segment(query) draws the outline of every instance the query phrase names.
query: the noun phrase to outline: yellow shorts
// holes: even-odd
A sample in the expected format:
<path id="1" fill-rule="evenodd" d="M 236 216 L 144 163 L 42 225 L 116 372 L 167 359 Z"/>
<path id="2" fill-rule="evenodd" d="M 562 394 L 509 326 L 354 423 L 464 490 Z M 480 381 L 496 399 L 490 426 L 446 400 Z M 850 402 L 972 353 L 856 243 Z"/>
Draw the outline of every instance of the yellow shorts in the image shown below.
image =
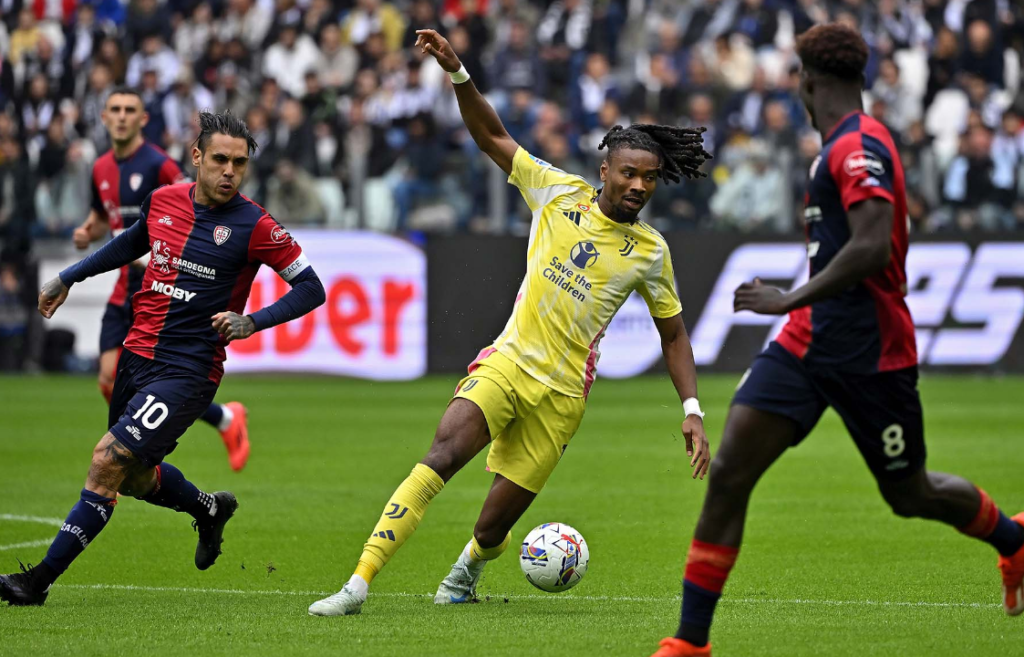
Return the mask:
<path id="1" fill-rule="evenodd" d="M 537 381 L 506 356 L 495 351 L 478 363 L 478 367 L 459 383 L 455 397 L 470 400 L 482 410 L 490 430 L 491 443 L 487 460 L 487 468 L 535 494 L 541 490 L 579 426 L 585 412 L 585 399 L 567 396 Z"/>

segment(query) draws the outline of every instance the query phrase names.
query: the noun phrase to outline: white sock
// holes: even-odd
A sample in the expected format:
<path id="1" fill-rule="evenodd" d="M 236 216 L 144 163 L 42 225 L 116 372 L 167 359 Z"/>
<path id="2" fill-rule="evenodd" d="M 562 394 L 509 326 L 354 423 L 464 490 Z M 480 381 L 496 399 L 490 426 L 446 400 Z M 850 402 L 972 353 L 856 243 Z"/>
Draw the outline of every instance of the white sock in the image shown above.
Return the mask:
<path id="1" fill-rule="evenodd" d="M 348 586 L 364 599 L 367 597 L 369 584 L 364 580 L 362 576 L 355 574 L 353 574 L 347 583 Z"/>
<path id="2" fill-rule="evenodd" d="M 223 416 L 217 428 L 220 432 L 226 431 L 230 426 L 234 418 L 233 413 L 230 408 L 225 405 L 221 405 Z"/>

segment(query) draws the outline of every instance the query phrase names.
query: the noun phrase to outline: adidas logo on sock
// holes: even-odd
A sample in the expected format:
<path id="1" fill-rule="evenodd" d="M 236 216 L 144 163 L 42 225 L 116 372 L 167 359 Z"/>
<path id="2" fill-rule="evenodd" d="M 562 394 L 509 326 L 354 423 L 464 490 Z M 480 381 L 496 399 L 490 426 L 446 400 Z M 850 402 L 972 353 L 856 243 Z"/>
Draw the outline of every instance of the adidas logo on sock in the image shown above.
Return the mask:
<path id="1" fill-rule="evenodd" d="M 375 536 L 388 539 L 392 541 L 396 541 L 395 535 L 391 529 L 385 531 L 381 531 L 373 535 Z"/>

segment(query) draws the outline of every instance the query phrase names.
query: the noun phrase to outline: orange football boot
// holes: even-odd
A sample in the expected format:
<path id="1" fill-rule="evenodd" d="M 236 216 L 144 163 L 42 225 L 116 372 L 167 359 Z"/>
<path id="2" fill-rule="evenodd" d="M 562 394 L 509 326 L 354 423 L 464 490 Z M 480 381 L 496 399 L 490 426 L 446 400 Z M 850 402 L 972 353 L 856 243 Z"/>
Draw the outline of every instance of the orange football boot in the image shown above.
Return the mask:
<path id="1" fill-rule="evenodd" d="M 223 441 L 228 451 L 230 467 L 236 472 L 241 471 L 247 463 L 250 452 L 250 444 L 248 439 L 247 418 L 247 411 L 244 405 L 235 401 L 224 404 L 225 407 L 230 409 L 233 415 L 232 421 L 228 428 L 220 433 Z"/>
<path id="2" fill-rule="evenodd" d="M 670 637 L 662 640 L 659 645 L 662 647 L 651 657 L 711 657 L 711 644 L 709 643 L 703 647 L 697 647 L 684 640 Z"/>
<path id="3" fill-rule="evenodd" d="M 1020 615 L 1024 610 L 1024 546 L 1013 555 L 1009 557 L 999 556 L 998 565 L 1002 575 L 1003 587 L 1003 605 L 1005 613 L 1011 616 Z M 1024 527 L 1024 511 L 1012 517 L 1011 519 Z"/>

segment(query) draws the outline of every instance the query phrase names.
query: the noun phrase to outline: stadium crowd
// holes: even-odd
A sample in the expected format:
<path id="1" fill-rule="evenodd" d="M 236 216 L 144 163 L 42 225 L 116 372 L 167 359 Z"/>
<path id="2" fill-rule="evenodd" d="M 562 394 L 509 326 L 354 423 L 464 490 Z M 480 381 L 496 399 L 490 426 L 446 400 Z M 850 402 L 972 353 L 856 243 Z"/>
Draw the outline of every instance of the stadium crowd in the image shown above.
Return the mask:
<path id="1" fill-rule="evenodd" d="M 188 169 L 199 108 L 229 109 L 245 118 L 261 144 L 246 191 L 288 225 L 362 226 L 391 231 L 419 227 L 510 232 L 524 231 L 523 206 L 500 184 L 480 184 L 495 175 L 464 130 L 447 76 L 412 48 L 415 28 L 432 27 L 446 33 L 479 88 L 489 95 L 512 135 L 532 152 L 568 170 L 593 176 L 602 157 L 595 147 L 610 126 L 628 121 L 708 125 L 710 179 L 657 194 L 647 213 L 658 227 L 790 232 L 797 228 L 805 173 L 821 145 L 800 104 L 793 38 L 815 22 L 838 20 L 858 26 L 871 46 L 865 108 L 888 125 L 898 139 L 910 189 L 910 219 L 918 231 L 1011 229 L 1024 223 L 1022 159 L 1024 98 L 1020 93 L 1020 65 L 1024 44 L 1024 8 L 1009 0 L 433 0 L 61 0 L 0 0 L 0 229 L 8 242 L 67 236 L 88 207 L 91 162 L 110 145 L 99 117 L 107 93 L 121 83 L 141 89 L 150 118 L 144 134 Z"/>

